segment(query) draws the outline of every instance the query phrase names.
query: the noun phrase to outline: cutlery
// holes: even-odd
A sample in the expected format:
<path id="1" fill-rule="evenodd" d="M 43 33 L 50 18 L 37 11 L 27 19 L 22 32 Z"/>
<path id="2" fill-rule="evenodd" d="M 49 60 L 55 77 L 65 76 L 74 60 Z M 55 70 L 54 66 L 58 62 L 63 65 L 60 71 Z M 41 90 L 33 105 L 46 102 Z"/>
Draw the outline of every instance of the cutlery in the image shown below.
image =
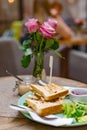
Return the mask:
<path id="1" fill-rule="evenodd" d="M 10 108 L 21 111 L 25 112 L 32 111 L 32 109 L 25 106 L 13 104 L 12 105 L 11 103 Z"/>
<path id="2" fill-rule="evenodd" d="M 24 80 L 18 77 L 18 76 L 11 73 L 7 70 L 6 69 L 6 73 L 12 76 L 21 81 L 22 81 Z M 38 80 L 37 83 L 41 85 L 45 86 L 47 83 L 41 80 Z"/>
<path id="3" fill-rule="evenodd" d="M 11 73 L 7 70 L 6 69 L 6 73 L 12 76 L 21 81 L 22 81 L 24 80 L 18 77 L 18 76 Z"/>
<path id="4" fill-rule="evenodd" d="M 69 125 L 70 124 L 73 122 L 75 122 L 75 119 L 73 118 L 64 118 L 58 117 L 55 115 L 50 115 L 42 117 L 40 116 L 32 110 L 32 109 L 25 106 L 12 104 L 9 106 L 13 109 L 18 110 L 24 112 L 28 112 L 33 120 L 36 121 L 37 121 L 48 124 L 55 126 Z"/>
<path id="5" fill-rule="evenodd" d="M 43 86 L 47 85 L 47 82 L 40 80 L 37 81 L 38 84 Z"/>
<path id="6" fill-rule="evenodd" d="M 10 107 L 11 108 L 15 110 L 21 111 L 22 112 L 26 112 L 30 113 L 31 117 L 32 115 L 31 111 L 32 112 L 35 113 L 37 115 L 31 108 L 25 106 L 13 104 L 11 104 Z M 45 119 L 57 119 L 60 118 L 55 115 L 50 115 L 42 117 L 38 115 L 40 118 Z"/>

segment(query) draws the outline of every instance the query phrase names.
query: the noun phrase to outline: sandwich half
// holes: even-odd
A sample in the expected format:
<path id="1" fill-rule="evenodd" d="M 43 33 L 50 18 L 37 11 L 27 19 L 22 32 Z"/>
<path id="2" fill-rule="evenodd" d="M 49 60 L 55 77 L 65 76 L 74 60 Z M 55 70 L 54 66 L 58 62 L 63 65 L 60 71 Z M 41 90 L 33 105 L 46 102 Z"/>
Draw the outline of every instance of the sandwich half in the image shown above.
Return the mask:
<path id="1" fill-rule="evenodd" d="M 39 94 L 47 101 L 51 101 L 51 100 L 64 97 L 68 95 L 69 90 L 62 87 L 53 83 L 49 84 L 46 84 L 48 85 L 43 86 L 32 84 L 31 83 L 32 90 L 37 92 Z"/>
<path id="2" fill-rule="evenodd" d="M 62 107 L 63 100 L 62 99 L 58 99 L 50 101 L 45 101 L 44 98 L 37 97 L 36 95 L 30 95 L 26 100 L 27 105 L 28 103 L 28 107 L 32 108 L 38 115 L 43 116 L 50 115 L 51 114 L 55 114 L 63 112 Z"/>

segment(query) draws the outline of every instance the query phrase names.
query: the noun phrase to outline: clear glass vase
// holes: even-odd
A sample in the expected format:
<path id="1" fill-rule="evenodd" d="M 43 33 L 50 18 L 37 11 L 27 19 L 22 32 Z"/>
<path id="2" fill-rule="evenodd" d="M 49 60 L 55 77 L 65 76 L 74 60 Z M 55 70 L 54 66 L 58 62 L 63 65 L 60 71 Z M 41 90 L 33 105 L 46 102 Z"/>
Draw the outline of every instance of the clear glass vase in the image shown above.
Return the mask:
<path id="1" fill-rule="evenodd" d="M 44 52 L 42 50 L 41 52 L 37 52 L 34 54 L 35 62 L 33 72 L 33 76 L 39 79 L 42 79 L 42 73 L 44 66 Z"/>

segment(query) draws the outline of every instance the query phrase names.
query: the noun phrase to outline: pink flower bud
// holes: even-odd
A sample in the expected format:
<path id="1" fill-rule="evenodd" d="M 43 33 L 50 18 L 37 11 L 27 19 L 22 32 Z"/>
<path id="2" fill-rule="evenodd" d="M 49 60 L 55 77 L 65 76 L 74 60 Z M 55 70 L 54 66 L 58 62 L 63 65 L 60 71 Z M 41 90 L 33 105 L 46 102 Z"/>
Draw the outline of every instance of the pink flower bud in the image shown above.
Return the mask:
<path id="1" fill-rule="evenodd" d="M 35 32 L 39 29 L 39 26 L 37 22 L 39 20 L 32 18 L 28 20 L 25 24 L 25 25 L 28 29 L 28 30 L 30 33 Z"/>

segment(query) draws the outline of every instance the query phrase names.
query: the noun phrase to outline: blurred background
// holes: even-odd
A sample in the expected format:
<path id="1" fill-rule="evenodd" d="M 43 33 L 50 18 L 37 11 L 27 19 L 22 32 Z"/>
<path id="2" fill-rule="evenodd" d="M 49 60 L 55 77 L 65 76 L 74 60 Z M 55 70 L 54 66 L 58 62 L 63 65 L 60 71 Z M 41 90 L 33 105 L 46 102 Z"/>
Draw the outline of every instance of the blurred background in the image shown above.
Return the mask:
<path id="1" fill-rule="evenodd" d="M 34 0 L 0 0 L 0 34 L 1 36 L 4 30 L 5 32 L 5 29 L 8 29 L 13 21 L 18 20 L 23 20 L 27 18 L 32 17 L 34 13 L 34 7 L 33 9 L 34 4 Z M 62 16 L 67 23 L 69 24 L 68 20 L 71 20 L 71 22 L 73 22 L 72 20 L 77 19 L 77 18 L 85 20 L 87 20 L 87 0 L 48 0 L 51 3 L 55 1 L 57 1 L 61 3 L 63 9 L 62 10 Z M 42 6 L 42 9 L 44 5 L 42 5 L 40 3 L 39 11 L 41 7 Z M 39 4 L 38 0 L 36 0 L 38 2 Z M 42 1 L 44 1 L 42 0 L 40 0 Z M 45 1 L 47 0 L 44 0 Z"/>
<path id="2" fill-rule="evenodd" d="M 68 75 L 63 75 L 63 77 L 66 77 L 87 83 L 87 0 L 0 0 L 0 41 L 1 43 L 3 39 L 7 39 L 10 38 L 14 39 L 21 44 L 21 38 L 25 31 L 25 30 L 23 27 L 23 23 L 30 17 L 35 17 L 40 19 L 41 21 L 41 22 L 49 17 L 50 17 L 50 12 L 52 11 L 55 15 L 55 8 L 54 10 L 50 10 L 51 8 L 50 9 L 52 3 L 57 2 L 60 4 L 60 9 L 61 13 L 59 14 L 64 21 L 67 26 L 72 30 L 72 36 L 78 36 L 78 39 L 79 39 L 80 36 L 80 40 L 78 40 L 77 40 L 76 44 L 71 44 L 74 42 L 68 41 L 67 40 L 68 45 L 65 44 L 66 42 L 62 40 L 63 46 L 71 49 L 69 49 L 68 58 Z M 14 72 L 12 68 L 11 71 L 17 74 L 21 74 L 22 73 L 26 74 L 27 70 L 25 73 L 25 71 L 21 72 L 21 71 L 16 72 L 16 70 Z M 60 39 L 60 43 L 61 43 L 61 39 L 63 39 L 61 35 L 58 35 L 57 39 L 58 38 Z M 54 76 L 60 76 L 59 71 L 58 74 L 55 74 L 54 72 Z M 0 74 L 0 76 L 5 76 L 4 72 Z M 2 65 L 0 65 L 0 70 L 2 70 Z M 18 69 L 20 69 L 19 65 L 17 68 Z M 85 38 L 82 37 L 85 35 Z M 64 69 L 67 69 L 67 65 L 66 68 Z M 84 38 L 85 39 L 85 43 L 84 40 Z M 3 61 L 2 61 L 3 63 L 5 62 Z M 9 70 L 11 68 L 10 66 Z M 1 49 L 1 44 L 0 47 Z"/>

